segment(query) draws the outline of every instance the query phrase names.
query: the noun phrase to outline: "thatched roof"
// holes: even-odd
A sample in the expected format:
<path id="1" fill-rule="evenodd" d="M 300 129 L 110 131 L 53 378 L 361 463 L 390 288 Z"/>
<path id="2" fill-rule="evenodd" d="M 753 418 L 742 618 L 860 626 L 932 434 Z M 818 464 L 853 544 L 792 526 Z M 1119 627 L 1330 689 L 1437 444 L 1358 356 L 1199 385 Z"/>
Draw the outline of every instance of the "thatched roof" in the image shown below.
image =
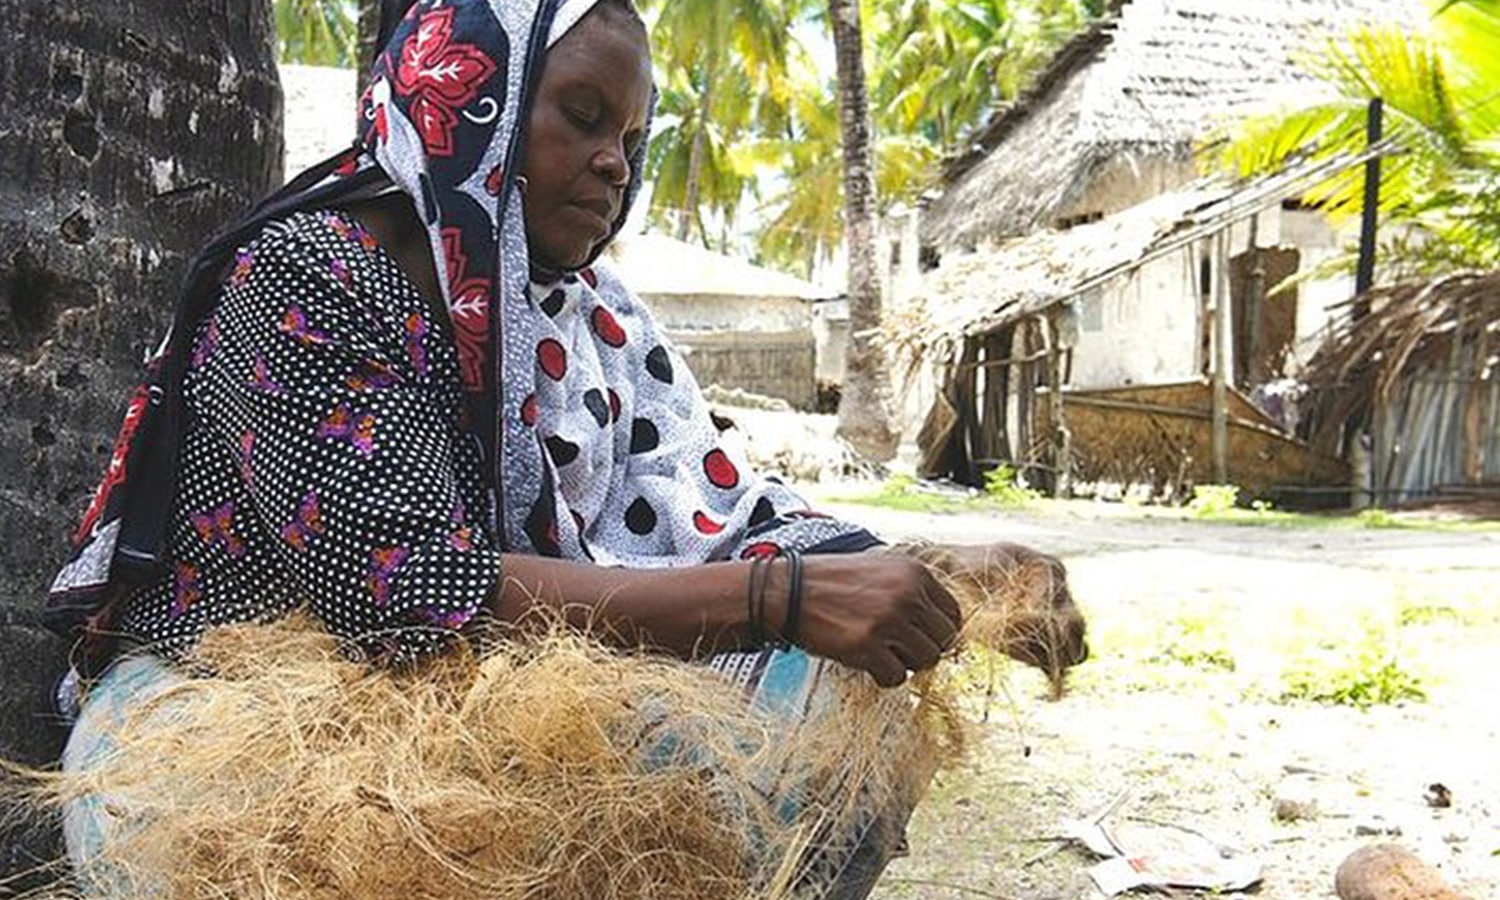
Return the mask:
<path id="1" fill-rule="evenodd" d="M 1318 446 L 1333 446 L 1337 431 L 1350 417 L 1365 413 L 1389 396 L 1401 380 L 1425 372 L 1466 380 L 1480 373 L 1486 381 L 1500 378 L 1500 272 L 1456 274 L 1379 289 L 1368 293 L 1369 314 L 1356 318 L 1352 314 L 1352 305 L 1301 374 L 1301 379 L 1312 389 L 1318 413 L 1313 439 Z M 1461 335 L 1461 341 L 1471 349 L 1455 354 L 1454 338 Z M 1470 371 L 1447 372 L 1455 360 Z"/>
<path id="2" fill-rule="evenodd" d="M 985 245 L 975 252 L 949 254 L 940 267 L 924 276 L 917 308 L 896 311 L 897 328 L 906 332 L 893 341 L 915 357 L 955 357 L 964 337 L 991 332 L 1006 324 L 1040 312 L 1112 280 L 1125 277 L 1152 261 L 1304 193 L 1308 188 L 1364 163 L 1369 155 L 1389 152 L 1391 144 L 1386 142 L 1365 153 L 1298 163 L 1272 175 L 1235 185 L 1218 178 L 1204 178 L 1180 190 L 1165 193 L 1100 220 L 1066 229 L 1047 228 L 1022 237 Z"/>
<path id="3" fill-rule="evenodd" d="M 922 243 L 942 249 L 974 247 L 985 239 L 1023 234 L 1048 223 L 1081 197 L 1103 165 L 1124 155 L 1186 160 L 1196 144 L 1227 119 L 1240 117 L 1258 108 L 1272 108 L 1320 87 L 1297 63 L 1302 54 L 1361 22 L 1396 21 L 1415 27 L 1422 21 L 1422 5 L 1412 0 L 1128 0 L 1117 14 L 1076 37 L 1061 50 L 1022 100 L 993 119 L 979 136 L 974 150 L 951 165 L 944 178 L 944 194 L 931 205 L 922 222 Z"/>
<path id="4" fill-rule="evenodd" d="M 984 251 L 947 257 L 940 268 L 926 275 L 922 292 L 927 302 L 927 327 L 920 332 L 921 343 L 956 349 L 961 336 L 987 332 L 1077 295 L 1080 287 L 1108 272 L 1125 268 L 1146 256 L 1149 250 L 1190 222 L 1193 214 L 1233 193 L 1230 186 L 1205 181 L 1182 191 L 1164 194 L 1103 220 L 1063 230 L 1046 229 Z"/>

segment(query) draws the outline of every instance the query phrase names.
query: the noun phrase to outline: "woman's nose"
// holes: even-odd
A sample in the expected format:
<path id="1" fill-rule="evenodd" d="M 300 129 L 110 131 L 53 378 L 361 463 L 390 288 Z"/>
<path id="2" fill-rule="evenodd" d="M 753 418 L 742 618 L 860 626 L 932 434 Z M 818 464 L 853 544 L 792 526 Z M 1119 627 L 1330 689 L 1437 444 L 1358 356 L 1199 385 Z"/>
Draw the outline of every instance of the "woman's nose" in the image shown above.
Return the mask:
<path id="1" fill-rule="evenodd" d="M 622 188 L 628 185 L 631 171 L 622 143 L 611 143 L 595 153 L 592 161 L 595 172 L 614 186 Z"/>

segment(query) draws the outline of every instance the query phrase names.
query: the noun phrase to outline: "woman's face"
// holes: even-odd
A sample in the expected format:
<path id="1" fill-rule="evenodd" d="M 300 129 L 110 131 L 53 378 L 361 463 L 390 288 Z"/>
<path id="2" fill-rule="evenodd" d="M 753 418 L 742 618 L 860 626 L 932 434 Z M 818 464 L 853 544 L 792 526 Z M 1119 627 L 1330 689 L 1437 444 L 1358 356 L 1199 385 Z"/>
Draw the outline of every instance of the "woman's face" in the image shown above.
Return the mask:
<path id="1" fill-rule="evenodd" d="M 644 136 L 651 90 L 650 57 L 645 35 L 639 25 L 613 9 L 594 9 L 549 50 L 530 119 L 523 173 L 527 181 L 523 201 L 528 244 L 533 261 L 553 269 L 574 269 L 586 263 L 597 245 L 609 236 L 631 177 L 629 159 Z"/>

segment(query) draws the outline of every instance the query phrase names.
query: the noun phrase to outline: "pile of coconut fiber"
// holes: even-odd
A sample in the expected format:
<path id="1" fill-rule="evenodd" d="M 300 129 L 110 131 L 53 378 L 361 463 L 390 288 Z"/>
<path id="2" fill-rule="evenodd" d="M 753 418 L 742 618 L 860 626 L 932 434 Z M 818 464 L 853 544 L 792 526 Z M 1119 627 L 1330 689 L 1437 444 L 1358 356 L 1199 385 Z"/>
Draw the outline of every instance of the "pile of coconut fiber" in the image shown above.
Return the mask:
<path id="1" fill-rule="evenodd" d="M 314 900 L 355 897 L 643 900 L 818 897 L 877 811 L 914 806 L 937 767 L 960 758 L 964 731 L 948 661 L 897 689 L 880 690 L 867 675 L 831 666 L 809 715 L 792 720 L 752 707 L 740 688 L 704 666 L 652 654 L 620 652 L 561 625 L 538 637 L 478 639 L 407 669 L 380 668 L 355 660 L 311 618 L 296 616 L 275 624 L 230 626 L 209 631 L 185 668 L 193 674 L 133 711 L 116 736 L 117 750 L 86 772 L 36 776 L 38 801 L 55 809 L 79 798 L 100 799 L 113 820 L 100 861 L 82 879 L 128 885 L 127 895 Z M 1059 620 L 1046 572 L 954 578 L 952 561 L 936 548 L 906 547 L 948 583 L 967 613 L 964 639 L 1043 666 L 1081 645 L 1082 621 L 1068 601 Z M 1059 644 L 1034 660 L 1016 651 L 1038 641 Z"/>
<path id="2" fill-rule="evenodd" d="M 215 629 L 205 636 L 191 663 L 200 673 L 149 701 L 126 722 L 114 754 L 88 773 L 55 775 L 44 782 L 51 804 L 93 794 L 119 819 L 93 874 L 156 897 L 317 898 L 761 898 L 817 896 L 816 874 L 838 860 L 820 859 L 820 837 L 853 829 L 861 809 L 916 801 L 936 763 L 958 753 L 958 727 L 936 675 L 918 677 L 904 690 L 881 691 L 862 673 L 837 673 L 828 687 L 839 696 L 799 725 L 751 709 L 738 688 L 704 667 L 648 654 L 624 654 L 561 628 L 533 641 L 496 641 L 484 652 L 450 652 L 409 671 L 382 670 L 347 658 L 336 641 L 307 618 Z"/>

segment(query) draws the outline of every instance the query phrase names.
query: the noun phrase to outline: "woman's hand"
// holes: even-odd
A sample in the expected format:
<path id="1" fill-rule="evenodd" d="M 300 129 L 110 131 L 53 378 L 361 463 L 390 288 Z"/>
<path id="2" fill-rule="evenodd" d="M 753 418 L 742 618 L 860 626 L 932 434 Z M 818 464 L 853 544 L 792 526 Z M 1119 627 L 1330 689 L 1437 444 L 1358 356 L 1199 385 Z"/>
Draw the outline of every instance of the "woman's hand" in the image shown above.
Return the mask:
<path id="1" fill-rule="evenodd" d="M 867 672 L 884 688 L 903 684 L 909 672 L 931 668 L 954 643 L 963 620 L 957 602 L 921 561 L 900 554 L 877 553 L 850 555 L 811 555 L 803 558 L 803 590 L 798 643 L 809 652 Z M 774 627 L 784 621 L 787 567 L 783 561 L 773 563 L 772 580 L 768 588 L 768 621 Z"/>
<path id="2" fill-rule="evenodd" d="M 964 595 L 973 611 L 985 616 L 988 637 L 1013 659 L 1041 668 L 1060 686 L 1063 670 L 1083 662 L 1088 656 L 1085 621 L 1070 592 L 1064 565 L 1056 558 L 1017 544 L 996 543 L 972 545 L 927 545 L 910 551 L 940 572 L 957 593 Z"/>

